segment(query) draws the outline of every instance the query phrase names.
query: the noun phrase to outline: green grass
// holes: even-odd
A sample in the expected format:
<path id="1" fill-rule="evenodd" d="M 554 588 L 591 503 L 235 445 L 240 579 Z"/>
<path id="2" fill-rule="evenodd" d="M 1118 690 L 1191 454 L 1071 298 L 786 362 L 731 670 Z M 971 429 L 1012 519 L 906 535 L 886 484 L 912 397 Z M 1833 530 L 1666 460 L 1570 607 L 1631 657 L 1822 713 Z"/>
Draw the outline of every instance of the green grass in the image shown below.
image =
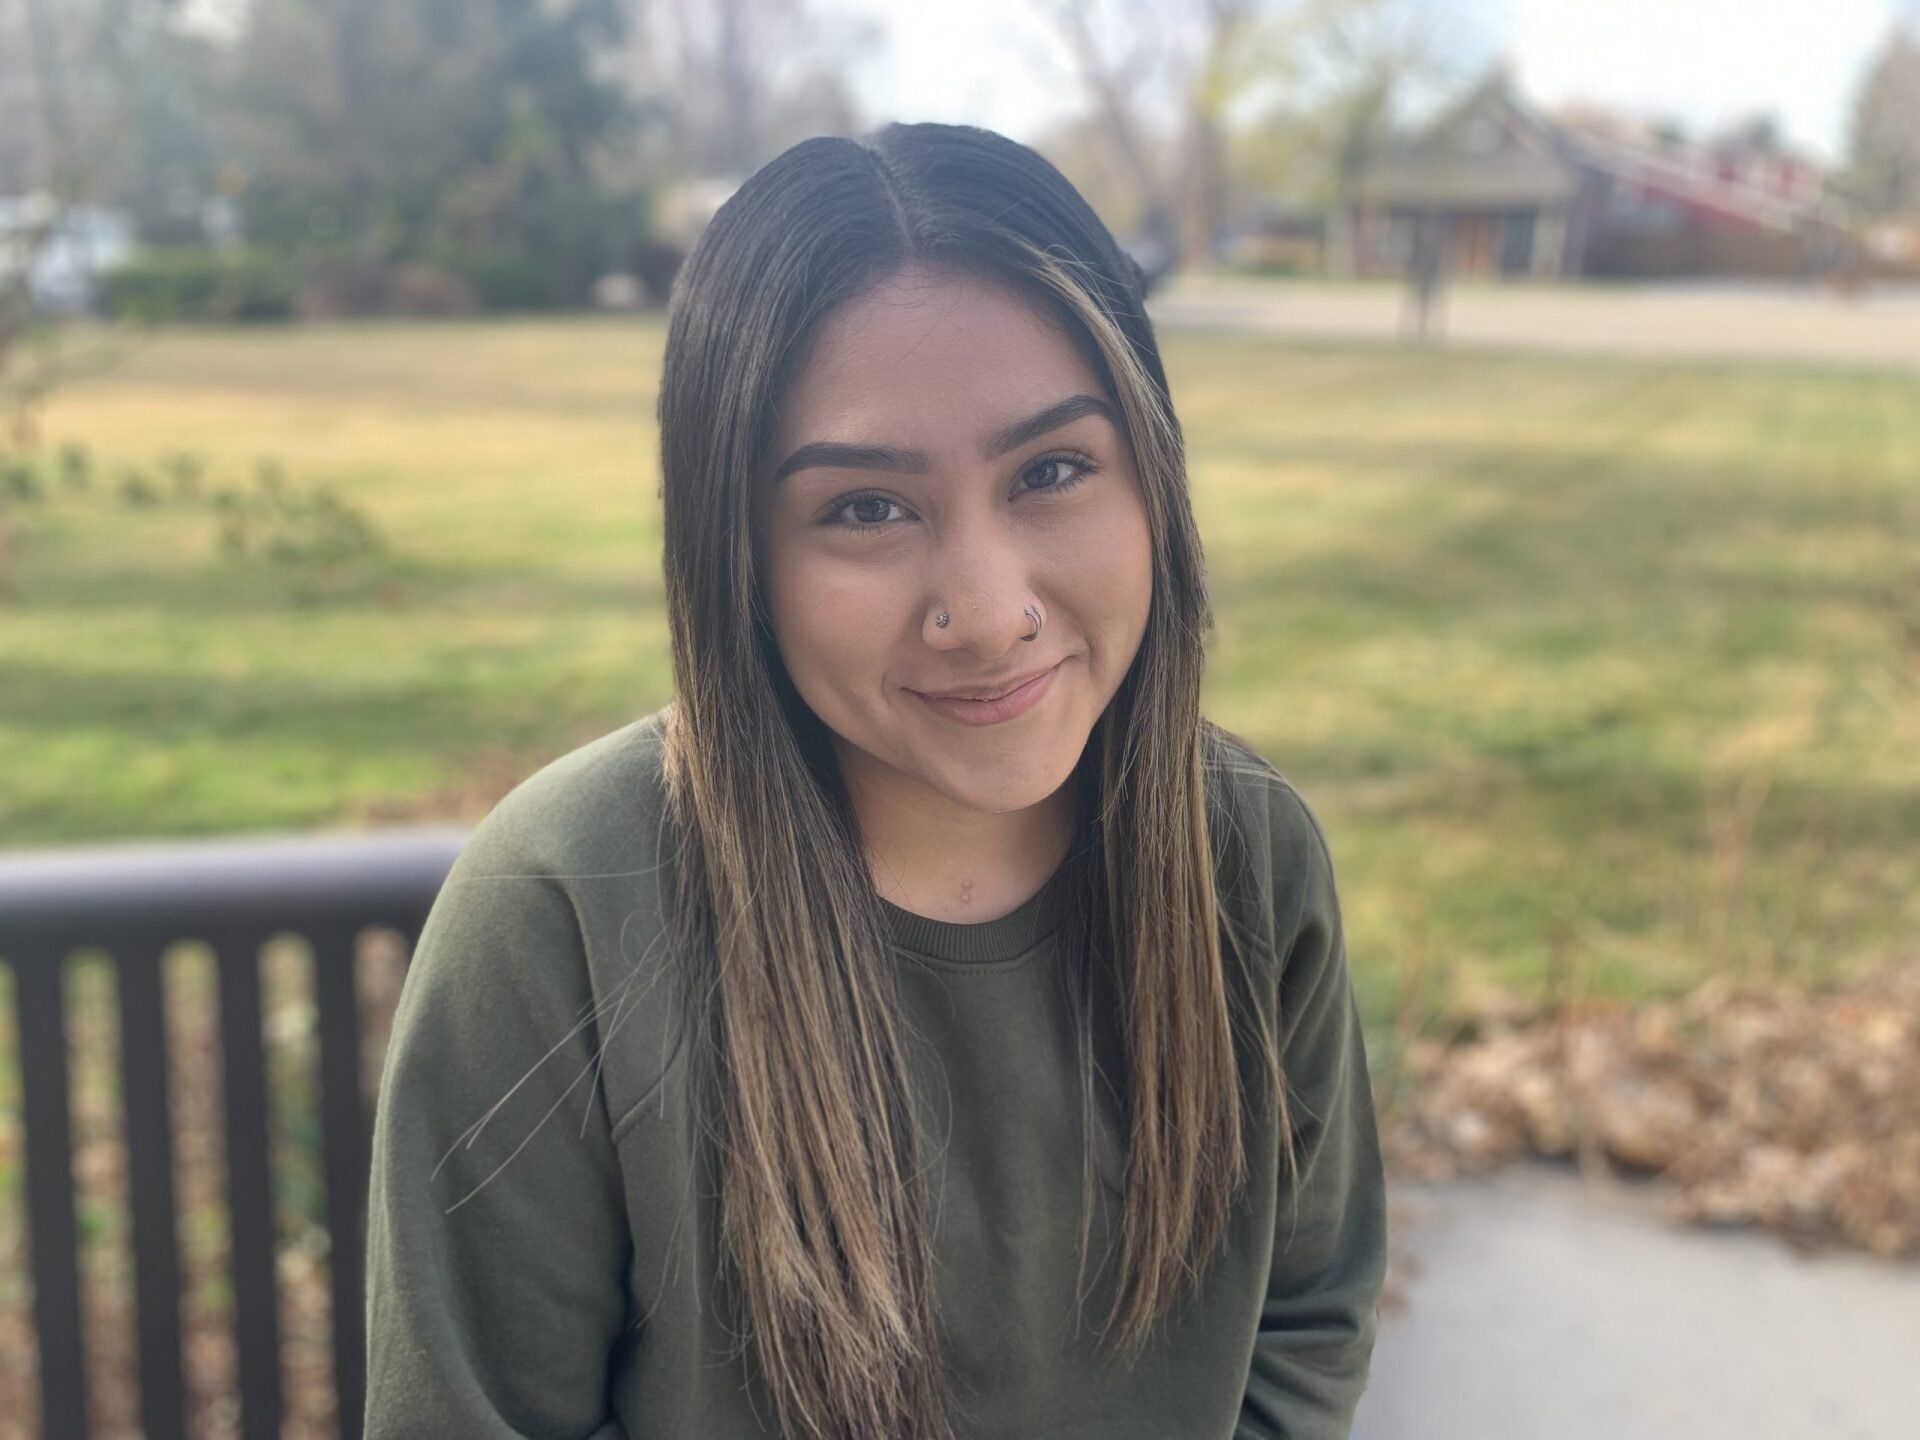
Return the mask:
<path id="1" fill-rule="evenodd" d="M 1920 382 L 1903 376 L 1291 345 L 1257 338 L 1168 334 L 1165 338 L 1218 613 L 1205 708 L 1266 752 L 1315 804 L 1336 852 L 1351 960 L 1375 1019 L 1409 995 L 1436 1012 L 1467 1008 L 1491 990 L 1658 996 L 1720 969 L 1822 985 L 1912 957 L 1920 946 Z M 64 498 L 30 521 L 18 544 L 19 594 L 0 611 L 0 834 L 7 845 L 351 823 L 368 815 L 466 814 L 543 761 L 668 699 L 653 419 L 659 325 L 571 320 L 165 332 L 109 371 L 59 390 L 45 418 L 48 441 L 83 440 L 110 468 L 187 449 L 208 458 L 211 484 L 245 482 L 257 457 L 278 457 L 296 483 L 328 482 L 369 511 L 396 548 L 391 573 L 351 599 L 302 607 L 269 576 L 222 563 L 206 513 Z"/>

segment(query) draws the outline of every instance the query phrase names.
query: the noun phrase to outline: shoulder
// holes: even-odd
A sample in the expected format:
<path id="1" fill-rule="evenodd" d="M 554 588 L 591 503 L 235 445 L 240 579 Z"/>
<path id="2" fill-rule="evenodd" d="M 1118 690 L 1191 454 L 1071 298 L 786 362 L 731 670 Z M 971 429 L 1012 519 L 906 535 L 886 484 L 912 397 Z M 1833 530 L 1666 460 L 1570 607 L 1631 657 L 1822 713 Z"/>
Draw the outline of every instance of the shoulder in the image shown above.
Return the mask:
<path id="1" fill-rule="evenodd" d="M 664 710 L 624 725 L 546 763 L 512 788 L 473 828 L 437 895 L 419 946 L 436 966 L 508 971 L 515 986 L 588 983 L 588 975 L 575 971 L 617 969 L 634 934 L 657 930 L 667 902 L 660 867 L 666 851 L 663 751 Z"/>
<path id="2" fill-rule="evenodd" d="M 1324 833 L 1313 809 L 1294 781 L 1242 737 L 1208 720 L 1202 724 L 1207 741 L 1208 790 L 1211 803 L 1259 819 L 1270 829 L 1284 832 L 1290 840 L 1324 844 Z"/>
<path id="3" fill-rule="evenodd" d="M 1314 910 L 1335 904 L 1332 854 L 1324 829 L 1311 803 L 1292 779 L 1243 738 L 1210 721 L 1203 721 L 1205 783 L 1219 853 L 1235 884 L 1249 885 L 1277 924 L 1282 942 Z"/>
<path id="4" fill-rule="evenodd" d="M 665 707 L 589 741 L 545 763 L 513 787 L 474 828 L 462 857 L 470 863 L 506 861 L 558 878 L 634 860 L 650 847 L 666 811 L 663 766 Z"/>
<path id="5" fill-rule="evenodd" d="M 460 1079 L 519 1076 L 558 1043 L 582 1055 L 597 1053 L 600 1014 L 658 949 L 668 893 L 662 881 L 663 711 L 638 719 L 555 758 L 523 779 L 474 827 L 434 901 L 413 952 L 394 1030 L 415 1063 Z M 599 1081 L 618 1115 L 651 1077 L 640 1057 L 662 1051 L 642 1043 L 608 1052 Z M 627 1006 L 623 1031 L 644 1043 L 667 1016 L 636 1004 Z"/>
<path id="6" fill-rule="evenodd" d="M 1258 940 L 1252 948 L 1263 979 L 1275 983 L 1282 1047 L 1290 1047 L 1303 1019 L 1319 1013 L 1339 989 L 1334 981 L 1345 973 L 1344 931 L 1330 848 L 1319 818 L 1298 785 L 1246 742 L 1208 722 L 1209 793 L 1216 806 L 1216 844 L 1221 860 L 1216 872 L 1226 914 Z"/>

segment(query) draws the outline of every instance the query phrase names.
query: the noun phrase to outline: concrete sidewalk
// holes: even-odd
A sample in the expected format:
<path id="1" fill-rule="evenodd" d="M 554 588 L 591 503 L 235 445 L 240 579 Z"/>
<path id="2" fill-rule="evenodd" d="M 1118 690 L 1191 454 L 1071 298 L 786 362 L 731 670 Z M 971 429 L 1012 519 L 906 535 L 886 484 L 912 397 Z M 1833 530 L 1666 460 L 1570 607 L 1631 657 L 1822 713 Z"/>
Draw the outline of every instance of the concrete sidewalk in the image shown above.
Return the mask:
<path id="1" fill-rule="evenodd" d="M 1855 1254 L 1800 1256 L 1776 1236 L 1756 1231 L 1682 1227 L 1658 1214 L 1658 1191 L 1645 1184 L 1588 1185 L 1570 1166 L 1531 1160 L 1482 1177 L 1393 1186 L 1395 1252 L 1412 1258 L 1404 1309 L 1383 1313 L 1368 1388 L 1357 1413 L 1353 1440 L 1822 1440 L 1911 1440 L 1920 1434 L 1920 1264 L 1883 1263 Z"/>
<path id="2" fill-rule="evenodd" d="M 1719 282 L 1581 286 L 1477 283 L 1448 285 L 1435 305 L 1436 342 L 1442 346 L 1653 358 L 1796 363 L 1920 371 L 1920 285 L 1881 284 L 1850 300 L 1810 287 Z M 1388 282 L 1346 284 L 1178 275 L 1147 307 L 1156 326 L 1268 333 L 1295 338 L 1395 344 L 1409 321 L 1406 289 Z"/>

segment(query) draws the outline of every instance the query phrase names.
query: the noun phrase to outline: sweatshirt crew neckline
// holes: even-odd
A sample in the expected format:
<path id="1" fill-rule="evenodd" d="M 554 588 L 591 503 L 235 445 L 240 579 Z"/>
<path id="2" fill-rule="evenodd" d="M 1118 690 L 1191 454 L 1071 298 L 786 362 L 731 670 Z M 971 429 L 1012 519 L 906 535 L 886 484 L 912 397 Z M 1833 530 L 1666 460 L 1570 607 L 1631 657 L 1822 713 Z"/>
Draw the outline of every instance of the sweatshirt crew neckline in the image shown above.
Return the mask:
<path id="1" fill-rule="evenodd" d="M 1027 955 L 1056 932 L 1069 913 L 1086 878 L 1087 844 L 1081 838 L 1037 893 L 998 919 L 975 923 L 944 921 L 909 911 L 881 897 L 880 902 L 897 948 L 929 959 L 962 964 L 989 964 L 1012 961 Z"/>

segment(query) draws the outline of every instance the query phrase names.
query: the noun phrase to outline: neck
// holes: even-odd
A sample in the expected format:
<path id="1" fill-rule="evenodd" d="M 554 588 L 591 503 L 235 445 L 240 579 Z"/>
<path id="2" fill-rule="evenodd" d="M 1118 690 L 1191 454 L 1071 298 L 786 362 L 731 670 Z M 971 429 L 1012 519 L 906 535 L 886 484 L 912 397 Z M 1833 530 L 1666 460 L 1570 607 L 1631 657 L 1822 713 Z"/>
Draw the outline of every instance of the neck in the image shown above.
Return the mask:
<path id="1" fill-rule="evenodd" d="M 983 923 L 1004 916 L 1034 896 L 1065 860 L 1080 825 L 1077 775 L 1042 801 L 1020 810 L 992 814 L 965 806 L 838 744 L 841 768 L 877 893 L 897 907 L 929 918 L 956 923 Z"/>

